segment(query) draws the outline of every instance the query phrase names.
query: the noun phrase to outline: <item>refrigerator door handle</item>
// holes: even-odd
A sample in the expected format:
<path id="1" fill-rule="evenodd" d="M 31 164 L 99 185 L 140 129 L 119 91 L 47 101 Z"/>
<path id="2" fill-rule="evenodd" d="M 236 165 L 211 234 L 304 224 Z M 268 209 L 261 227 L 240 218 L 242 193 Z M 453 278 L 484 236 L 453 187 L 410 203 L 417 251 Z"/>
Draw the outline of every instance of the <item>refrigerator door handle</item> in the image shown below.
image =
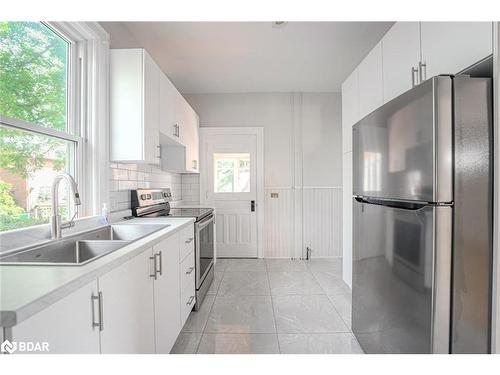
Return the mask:
<path id="1" fill-rule="evenodd" d="M 378 205 L 400 209 L 408 210 L 412 210 L 414 211 L 419 210 L 427 206 L 432 205 L 427 202 L 408 201 L 394 200 L 375 198 L 359 196 L 354 196 L 354 198 L 357 202 L 362 203 L 369 204 Z"/>

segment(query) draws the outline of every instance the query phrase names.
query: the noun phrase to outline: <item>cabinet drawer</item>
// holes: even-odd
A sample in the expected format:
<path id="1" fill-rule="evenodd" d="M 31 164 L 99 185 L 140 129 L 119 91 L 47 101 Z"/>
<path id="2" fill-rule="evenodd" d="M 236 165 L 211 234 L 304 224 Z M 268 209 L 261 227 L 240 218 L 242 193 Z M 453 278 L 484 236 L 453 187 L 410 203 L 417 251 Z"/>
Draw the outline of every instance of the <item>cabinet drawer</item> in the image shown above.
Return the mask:
<path id="1" fill-rule="evenodd" d="M 183 326 L 196 302 L 195 298 L 195 265 L 194 252 L 192 252 L 181 262 L 180 269 L 180 276 L 181 298 L 181 322 Z"/>
<path id="2" fill-rule="evenodd" d="M 194 250 L 194 243 L 195 245 L 194 237 L 194 225 L 190 225 L 182 230 L 180 233 L 180 254 L 179 258 L 181 262 L 182 261 Z"/>

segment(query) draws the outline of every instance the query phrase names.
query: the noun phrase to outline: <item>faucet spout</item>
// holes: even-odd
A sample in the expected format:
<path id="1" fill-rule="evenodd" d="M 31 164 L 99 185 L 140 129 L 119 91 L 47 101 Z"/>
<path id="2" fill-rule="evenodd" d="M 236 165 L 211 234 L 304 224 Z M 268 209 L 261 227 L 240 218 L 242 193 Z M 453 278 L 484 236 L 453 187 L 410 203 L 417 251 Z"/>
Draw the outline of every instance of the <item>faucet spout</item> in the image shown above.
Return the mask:
<path id="1" fill-rule="evenodd" d="M 62 230 L 64 227 L 73 226 L 73 218 L 67 223 L 61 223 L 61 217 L 59 213 L 59 200 L 58 193 L 59 185 L 62 180 L 65 180 L 68 184 L 71 190 L 74 200 L 74 205 L 77 206 L 81 205 L 80 197 L 76 183 L 72 176 L 67 173 L 61 173 L 56 176 L 52 184 L 52 205 L 51 228 L 51 239 L 57 239 L 61 238 L 62 234 Z"/>

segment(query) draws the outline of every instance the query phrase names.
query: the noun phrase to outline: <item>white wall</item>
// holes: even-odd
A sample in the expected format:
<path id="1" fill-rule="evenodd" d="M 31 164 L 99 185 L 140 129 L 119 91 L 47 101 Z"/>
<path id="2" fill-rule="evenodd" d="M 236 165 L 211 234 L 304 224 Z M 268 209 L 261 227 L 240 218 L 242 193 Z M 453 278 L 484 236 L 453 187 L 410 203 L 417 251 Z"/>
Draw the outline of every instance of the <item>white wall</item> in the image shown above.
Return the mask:
<path id="1" fill-rule="evenodd" d="M 200 127 L 219 126 L 237 126 L 264 127 L 265 156 L 265 225 L 267 229 L 264 235 L 265 257 L 303 257 L 305 245 L 313 249 L 312 257 L 329 256 L 336 257 L 341 256 L 341 187 L 342 183 L 341 132 L 341 102 L 339 93 L 238 93 L 236 94 L 202 94 L 184 95 L 188 101 L 200 116 Z M 270 198 L 270 192 L 278 192 L 279 198 Z M 302 206 L 304 202 L 304 215 L 302 215 Z M 303 225 L 305 218 L 308 225 Z M 194 183 L 192 178 L 188 184 Z"/>

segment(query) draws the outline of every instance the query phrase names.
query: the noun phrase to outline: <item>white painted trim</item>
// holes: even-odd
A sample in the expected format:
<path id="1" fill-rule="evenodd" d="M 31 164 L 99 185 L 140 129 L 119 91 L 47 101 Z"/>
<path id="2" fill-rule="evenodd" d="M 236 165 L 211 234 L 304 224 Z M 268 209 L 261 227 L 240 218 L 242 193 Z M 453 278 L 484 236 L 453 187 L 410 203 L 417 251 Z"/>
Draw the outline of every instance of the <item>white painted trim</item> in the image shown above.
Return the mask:
<path id="1" fill-rule="evenodd" d="M 257 162 L 257 190 L 256 194 L 257 212 L 257 248 L 258 258 L 263 258 L 264 254 L 263 244 L 264 232 L 264 214 L 265 210 L 264 197 L 264 192 L 265 188 L 264 183 L 264 127 L 200 127 L 200 141 L 207 135 L 255 135 L 257 148 L 256 152 Z M 206 174 L 201 172 L 200 177 L 200 203 L 204 204 L 206 200 L 205 195 L 201 192 L 206 191 L 207 180 L 205 180 Z M 204 150 L 203 141 L 202 142 L 200 157 L 200 170 L 203 171 L 206 164 L 206 150 Z"/>
<path id="2" fill-rule="evenodd" d="M 500 197 L 500 135 L 498 131 L 500 124 L 500 64 L 500 28 L 498 22 L 493 22 L 493 45 L 494 77 L 493 81 L 494 87 L 494 94 L 493 96 L 495 101 L 493 106 L 494 110 L 493 122 L 494 136 L 493 144 L 494 154 L 494 169 L 493 214 L 493 260 L 492 291 L 492 326 L 491 349 L 492 353 L 500 353 L 500 237 L 500 207 L 499 203 Z"/>

